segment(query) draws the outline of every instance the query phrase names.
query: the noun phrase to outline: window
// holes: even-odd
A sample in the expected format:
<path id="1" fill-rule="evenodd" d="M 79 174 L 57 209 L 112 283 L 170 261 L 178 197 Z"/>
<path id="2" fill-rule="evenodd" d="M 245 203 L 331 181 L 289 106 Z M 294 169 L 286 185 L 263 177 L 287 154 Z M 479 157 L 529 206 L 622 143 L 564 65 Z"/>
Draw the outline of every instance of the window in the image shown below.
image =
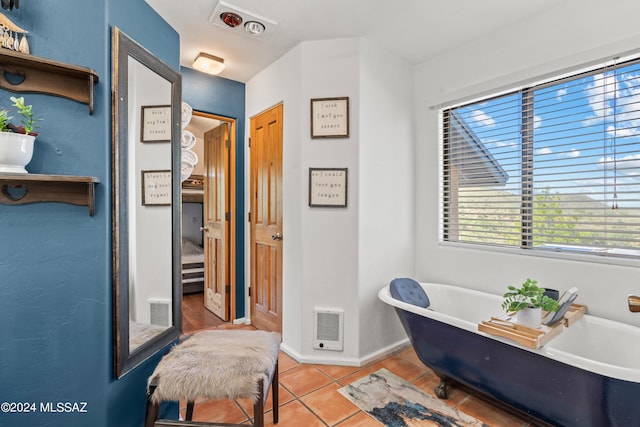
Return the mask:
<path id="1" fill-rule="evenodd" d="M 595 255 L 640 258 L 640 62 L 627 62 L 528 87 L 479 101 L 442 110 L 442 143 L 441 228 L 443 241 L 517 248 L 526 250 L 587 253 Z"/>

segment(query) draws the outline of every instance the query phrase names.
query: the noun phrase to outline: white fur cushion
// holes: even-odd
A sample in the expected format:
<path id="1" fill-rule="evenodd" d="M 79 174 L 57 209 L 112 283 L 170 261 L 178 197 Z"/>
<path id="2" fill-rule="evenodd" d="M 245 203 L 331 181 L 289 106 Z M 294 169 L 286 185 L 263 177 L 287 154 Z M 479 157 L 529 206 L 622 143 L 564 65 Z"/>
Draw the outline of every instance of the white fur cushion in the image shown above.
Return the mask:
<path id="1" fill-rule="evenodd" d="M 171 400 L 219 399 L 252 398 L 255 404 L 258 398 L 257 382 L 260 378 L 264 379 L 265 397 L 268 391 L 269 382 L 277 361 L 280 344 L 280 335 L 273 332 L 244 330 L 215 330 L 199 332 L 172 348 L 168 354 L 164 356 L 149 379 L 149 384 L 155 380 L 157 387 L 151 398 L 156 402 Z"/>

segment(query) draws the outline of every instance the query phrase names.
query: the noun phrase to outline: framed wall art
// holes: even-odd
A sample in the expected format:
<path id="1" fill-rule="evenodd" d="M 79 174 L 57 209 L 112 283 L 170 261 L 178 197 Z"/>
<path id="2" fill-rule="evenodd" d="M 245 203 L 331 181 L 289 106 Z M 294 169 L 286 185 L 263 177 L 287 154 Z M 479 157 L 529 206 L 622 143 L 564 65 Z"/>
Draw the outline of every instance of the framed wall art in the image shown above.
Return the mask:
<path id="1" fill-rule="evenodd" d="M 323 98 L 311 99 L 311 138 L 349 138 L 349 97 L 338 97 L 336 98 Z"/>
<path id="2" fill-rule="evenodd" d="M 171 204 L 171 182 L 172 174 L 170 170 L 141 170 L 142 178 L 142 205 L 148 206 L 150 205 L 165 206 Z"/>
<path id="3" fill-rule="evenodd" d="M 141 119 L 141 142 L 171 142 L 171 108 L 170 104 L 165 106 L 142 106 Z"/>
<path id="4" fill-rule="evenodd" d="M 347 207 L 347 182 L 348 168 L 309 168 L 309 206 L 314 207 Z"/>

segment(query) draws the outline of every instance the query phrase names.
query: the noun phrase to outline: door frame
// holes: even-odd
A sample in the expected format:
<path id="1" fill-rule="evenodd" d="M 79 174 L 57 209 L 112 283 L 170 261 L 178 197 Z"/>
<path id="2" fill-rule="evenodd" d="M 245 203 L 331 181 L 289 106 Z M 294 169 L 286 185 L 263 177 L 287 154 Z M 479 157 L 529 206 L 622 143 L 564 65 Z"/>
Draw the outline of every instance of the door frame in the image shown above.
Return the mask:
<path id="1" fill-rule="evenodd" d="M 237 298 L 236 291 L 236 284 L 237 280 L 236 269 L 237 261 L 236 257 L 237 243 L 237 221 L 236 217 L 237 211 L 237 203 L 236 162 L 236 136 L 237 120 L 229 117 L 198 111 L 194 109 L 192 114 L 202 117 L 229 123 L 229 165 L 227 178 L 229 183 L 229 210 L 230 214 L 229 225 L 229 248 L 228 250 L 229 262 L 228 261 L 230 287 L 229 292 L 229 316 L 230 322 L 234 322 L 237 316 L 236 303 Z M 204 199 L 203 201 L 203 215 L 204 213 Z"/>

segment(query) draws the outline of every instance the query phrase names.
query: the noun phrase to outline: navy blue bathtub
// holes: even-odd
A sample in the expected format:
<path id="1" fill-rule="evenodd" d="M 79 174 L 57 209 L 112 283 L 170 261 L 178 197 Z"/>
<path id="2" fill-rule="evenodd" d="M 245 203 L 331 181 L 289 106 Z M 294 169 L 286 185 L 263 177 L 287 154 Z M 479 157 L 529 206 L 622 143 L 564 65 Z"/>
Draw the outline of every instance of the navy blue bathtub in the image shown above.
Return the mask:
<path id="1" fill-rule="evenodd" d="M 507 340 L 477 331 L 478 322 L 500 312 L 501 297 L 451 286 L 432 284 L 419 284 L 428 293 L 430 306 L 426 308 L 401 302 L 402 294 L 392 298 L 389 286 L 379 292 L 380 299 L 394 307 L 420 360 L 445 381 L 452 380 L 483 396 L 495 399 L 524 415 L 551 425 L 583 427 L 640 426 L 640 360 L 639 343 L 626 349 L 631 355 L 607 355 L 611 360 L 604 361 L 587 359 L 583 355 L 570 353 L 572 342 L 581 343 L 584 349 L 600 346 L 606 346 L 600 352 L 604 354 L 623 350 L 612 348 L 607 339 L 599 342 L 598 336 L 575 336 L 591 329 L 597 334 L 602 333 L 597 323 L 605 319 L 589 319 L 588 314 L 541 349 L 529 349 Z M 618 323 L 623 331 L 634 335 L 627 338 L 637 342 L 640 338 L 640 328 Z M 590 365 L 605 371 L 611 369 L 622 379 L 605 373 L 588 370 Z M 442 386 L 435 392 L 442 396 L 446 394 Z M 446 313 L 458 310 L 458 316 Z M 612 331 L 613 336 L 619 335 L 619 331 Z M 461 318 L 460 311 L 468 318 Z M 612 361 L 618 364 L 610 367 Z"/>

